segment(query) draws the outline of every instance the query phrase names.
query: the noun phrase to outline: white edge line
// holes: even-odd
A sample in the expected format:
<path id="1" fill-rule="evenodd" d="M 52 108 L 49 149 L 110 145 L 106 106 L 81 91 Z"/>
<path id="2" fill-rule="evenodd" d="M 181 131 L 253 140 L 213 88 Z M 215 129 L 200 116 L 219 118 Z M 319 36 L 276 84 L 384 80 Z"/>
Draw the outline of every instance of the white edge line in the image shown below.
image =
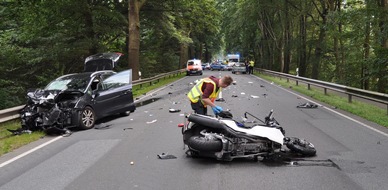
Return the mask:
<path id="1" fill-rule="evenodd" d="M 326 109 L 343 117 L 352 121 L 365 127 L 378 133 L 387 137 L 388 137 L 388 134 L 383 132 L 368 125 L 350 117 L 343 114 L 327 107 L 313 101 L 300 95 L 286 89 L 282 87 L 275 85 L 273 85 L 284 90 L 292 94 L 302 98 L 303 99 L 304 99 L 320 106 Z M 269 82 L 256 76 L 257 78 L 270 84 Z"/>
<path id="2" fill-rule="evenodd" d="M 64 137 L 63 136 L 59 136 L 55 138 L 34 148 L 19 155 L 11 159 L 0 164 L 0 168 L 1 168 L 21 158 L 41 148 L 43 148 L 43 147 L 60 139 Z"/>
<path id="3" fill-rule="evenodd" d="M 59 136 L 55 138 L 34 148 L 19 155 L 4 162 L 0 164 L 0 168 L 1 168 L 23 157 L 33 152 L 58 140 L 62 138 L 64 136 Z M 165 85 L 167 86 L 161 87 L 161 88 L 154 91 L 149 95 L 144 96 L 133 102 L 135 103 L 147 97 L 152 95 L 152 93 L 155 93 L 167 87 L 169 85 Z M 185 79 L 183 78 L 180 79 L 169 84 L 170 85 L 175 83 L 179 81 Z"/>

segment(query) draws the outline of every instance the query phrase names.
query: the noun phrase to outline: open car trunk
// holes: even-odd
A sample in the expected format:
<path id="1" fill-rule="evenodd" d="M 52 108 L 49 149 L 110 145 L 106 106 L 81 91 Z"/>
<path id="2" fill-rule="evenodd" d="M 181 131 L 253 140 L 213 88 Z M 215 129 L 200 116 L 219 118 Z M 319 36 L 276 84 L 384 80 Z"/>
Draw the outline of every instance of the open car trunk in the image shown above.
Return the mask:
<path id="1" fill-rule="evenodd" d="M 84 72 L 92 72 L 104 70 L 113 70 L 113 69 L 116 65 L 119 59 L 123 54 L 119 53 L 100 53 L 98 54 L 92 55 L 88 57 L 85 59 Z"/>

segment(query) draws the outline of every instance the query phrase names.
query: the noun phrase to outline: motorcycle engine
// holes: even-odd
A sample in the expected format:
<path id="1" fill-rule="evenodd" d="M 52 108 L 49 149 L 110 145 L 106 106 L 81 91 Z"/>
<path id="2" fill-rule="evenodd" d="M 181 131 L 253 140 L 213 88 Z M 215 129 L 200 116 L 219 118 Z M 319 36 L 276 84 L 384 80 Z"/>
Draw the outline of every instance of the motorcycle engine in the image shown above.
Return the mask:
<path id="1" fill-rule="evenodd" d="M 264 142 L 252 142 L 246 139 L 242 138 L 233 138 L 232 148 L 232 152 L 236 155 L 245 155 L 251 153 L 258 153 L 264 151 L 268 149 L 268 145 L 263 141 Z"/>

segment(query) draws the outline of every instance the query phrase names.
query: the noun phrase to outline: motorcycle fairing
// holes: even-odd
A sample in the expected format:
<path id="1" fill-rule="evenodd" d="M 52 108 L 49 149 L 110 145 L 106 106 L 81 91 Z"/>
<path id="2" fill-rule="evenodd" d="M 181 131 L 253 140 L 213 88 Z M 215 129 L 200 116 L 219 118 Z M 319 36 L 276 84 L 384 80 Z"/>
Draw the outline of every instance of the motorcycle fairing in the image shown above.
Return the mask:
<path id="1" fill-rule="evenodd" d="M 244 128 L 242 128 L 236 125 L 235 121 L 231 120 L 222 120 L 220 121 L 226 124 L 226 125 L 236 131 L 248 134 L 249 135 L 257 136 L 265 138 L 269 138 L 268 139 L 283 145 L 284 141 L 284 136 L 280 130 L 279 129 L 263 126 L 258 125 L 248 129 Z"/>

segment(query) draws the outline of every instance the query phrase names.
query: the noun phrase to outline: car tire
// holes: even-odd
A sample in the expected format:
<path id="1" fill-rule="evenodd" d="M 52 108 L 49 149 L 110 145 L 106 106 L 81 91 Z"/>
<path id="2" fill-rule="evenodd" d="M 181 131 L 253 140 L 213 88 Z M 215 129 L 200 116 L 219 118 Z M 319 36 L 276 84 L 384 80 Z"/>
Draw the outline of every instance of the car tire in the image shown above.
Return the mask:
<path id="1" fill-rule="evenodd" d="M 80 115 L 79 127 L 84 130 L 93 128 L 95 124 L 96 118 L 95 112 L 94 111 L 91 107 L 87 106 L 82 110 L 82 111 Z"/>

